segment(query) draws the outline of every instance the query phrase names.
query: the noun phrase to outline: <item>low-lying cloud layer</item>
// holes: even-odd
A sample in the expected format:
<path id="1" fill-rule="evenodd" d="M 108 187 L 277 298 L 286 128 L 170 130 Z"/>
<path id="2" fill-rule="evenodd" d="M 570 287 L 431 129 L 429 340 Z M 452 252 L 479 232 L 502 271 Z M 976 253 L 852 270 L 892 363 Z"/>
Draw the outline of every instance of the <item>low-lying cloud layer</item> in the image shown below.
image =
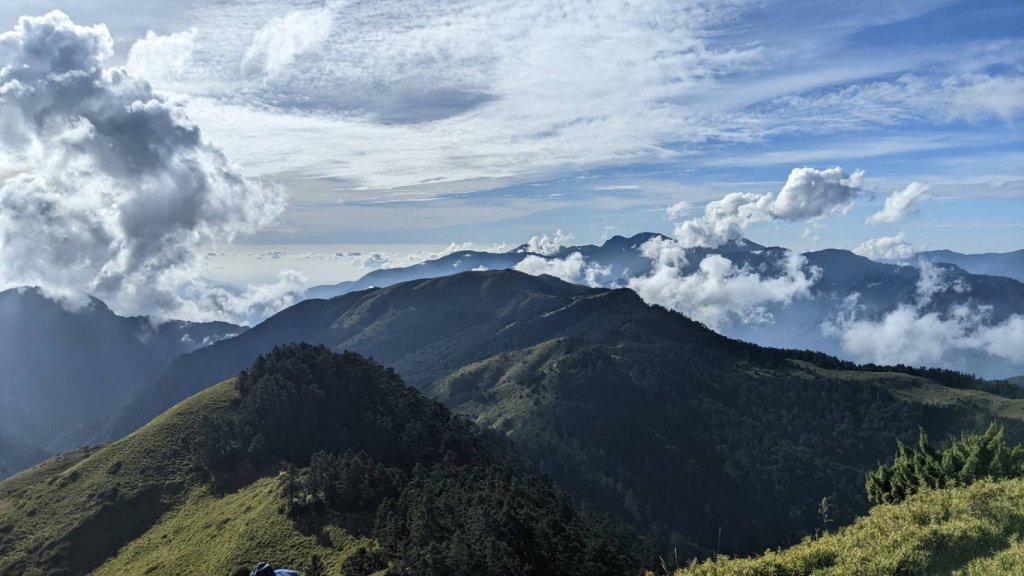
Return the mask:
<path id="1" fill-rule="evenodd" d="M 968 302 L 951 305 L 947 310 L 936 310 L 932 305 L 935 297 L 948 291 L 964 294 L 971 291 L 971 286 L 958 278 L 950 280 L 948 269 L 922 260 L 919 264 L 919 275 L 914 303 L 902 303 L 879 318 L 863 318 L 858 294 L 849 295 L 837 317 L 822 323 L 822 333 L 837 338 L 844 352 L 857 360 L 885 364 L 934 365 L 957 368 L 958 357 L 965 353 L 983 354 L 1024 365 L 1024 317 L 1015 313 L 996 325 L 991 322 L 991 307 Z"/>
<path id="2" fill-rule="evenodd" d="M 594 287 L 605 285 L 610 278 L 611 272 L 610 267 L 594 263 L 587 262 L 580 252 L 574 252 L 562 259 L 546 258 L 530 254 L 514 267 L 514 269 L 532 275 L 550 275 L 572 283 L 583 284 Z"/>
<path id="3" fill-rule="evenodd" d="M 811 288 L 818 278 L 817 270 L 805 270 L 805 258 L 790 251 L 780 263 L 774 275 L 738 266 L 723 256 L 716 254 L 704 256 L 695 273 L 685 274 L 686 257 L 684 249 L 675 241 L 655 237 L 643 246 L 644 253 L 654 261 L 652 272 L 646 276 L 632 278 L 627 282 L 629 287 L 648 303 L 658 304 L 685 314 L 717 330 L 722 330 L 731 320 L 747 324 L 763 324 L 773 322 L 770 305 L 785 305 L 797 298 L 809 297 Z"/>
<path id="4" fill-rule="evenodd" d="M 0 35 L 0 186 L 0 282 L 3 286 L 38 285 L 49 293 L 77 299 L 88 292 L 108 302 L 117 312 L 195 319 L 253 320 L 252 310 L 262 307 L 253 300 L 287 302 L 295 284 L 294 278 L 269 286 L 212 295 L 208 284 L 196 279 L 196 245 L 230 242 L 237 234 L 252 232 L 272 222 L 285 206 L 282 194 L 245 178 L 185 114 L 181 105 L 154 92 L 149 84 L 107 64 L 113 55 L 113 42 L 106 26 L 77 26 L 63 13 L 53 12 L 40 17 L 22 17 L 14 29 Z M 135 52 L 134 59 L 158 58 L 151 52 Z"/>

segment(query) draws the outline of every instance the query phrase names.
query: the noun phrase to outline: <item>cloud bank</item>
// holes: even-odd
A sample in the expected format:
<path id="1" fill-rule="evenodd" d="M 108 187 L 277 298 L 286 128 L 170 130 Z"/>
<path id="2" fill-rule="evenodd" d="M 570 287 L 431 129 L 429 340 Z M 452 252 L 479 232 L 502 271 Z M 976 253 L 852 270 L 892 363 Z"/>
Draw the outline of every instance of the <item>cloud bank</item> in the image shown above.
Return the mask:
<path id="1" fill-rule="evenodd" d="M 675 227 L 675 237 L 685 247 L 703 246 L 712 248 L 741 238 L 748 227 L 756 223 L 776 220 L 799 221 L 811 220 L 847 210 L 860 191 L 863 181 L 863 171 L 858 171 L 848 174 L 838 167 L 821 170 L 806 167 L 793 169 L 779 194 L 731 193 L 718 200 L 708 203 L 702 216 L 681 222 Z M 669 209 L 670 216 L 681 214 L 676 205 Z"/>
<path id="2" fill-rule="evenodd" d="M 286 301 L 292 282 L 279 283 L 273 295 L 268 288 L 214 297 L 195 297 L 209 288 L 196 278 L 195 246 L 230 242 L 235 236 L 267 226 L 284 208 L 284 198 L 276 191 L 246 179 L 186 116 L 180 104 L 155 93 L 147 82 L 134 78 L 124 69 L 108 67 L 114 45 L 106 26 L 77 26 L 63 13 L 55 11 L 40 17 L 22 17 L 13 30 L 0 34 L 0 190 L 0 282 L 3 286 L 38 285 L 49 293 L 76 299 L 85 291 L 107 301 L 116 312 L 196 319 L 228 319 L 246 322 L 253 298 Z M 135 52 L 135 63 L 158 60 L 156 48 Z"/>
<path id="3" fill-rule="evenodd" d="M 859 317 L 862 311 L 858 305 L 859 294 L 850 294 L 836 318 L 824 322 L 821 327 L 824 335 L 838 338 L 843 351 L 856 360 L 884 364 L 930 365 L 960 368 L 958 357 L 963 354 L 981 354 L 1024 365 L 1024 316 L 1014 314 L 998 324 L 991 324 L 991 307 L 963 303 L 950 306 L 947 310 L 935 310 L 932 305 L 934 297 L 947 291 L 962 293 L 970 292 L 970 286 L 958 280 L 948 280 L 946 268 L 921 261 L 915 303 L 903 303 L 877 319 Z"/>
<path id="4" fill-rule="evenodd" d="M 775 275 L 737 266 L 725 257 L 715 254 L 704 256 L 695 273 L 685 274 L 686 250 L 678 241 L 662 238 L 653 238 L 642 246 L 643 254 L 652 260 L 652 271 L 648 275 L 629 279 L 628 284 L 645 302 L 661 305 L 687 315 L 719 331 L 733 320 L 748 324 L 764 324 L 773 322 L 770 306 L 788 304 L 798 297 L 810 297 L 810 290 L 821 274 L 815 269 L 805 271 L 806 260 L 800 255 L 790 252 L 776 264 Z"/>
<path id="5" fill-rule="evenodd" d="M 550 275 L 568 282 L 595 287 L 604 285 L 611 274 L 611 267 L 587 262 L 580 252 L 574 252 L 563 259 L 547 258 L 531 254 L 515 265 L 514 269 L 532 275 Z"/>

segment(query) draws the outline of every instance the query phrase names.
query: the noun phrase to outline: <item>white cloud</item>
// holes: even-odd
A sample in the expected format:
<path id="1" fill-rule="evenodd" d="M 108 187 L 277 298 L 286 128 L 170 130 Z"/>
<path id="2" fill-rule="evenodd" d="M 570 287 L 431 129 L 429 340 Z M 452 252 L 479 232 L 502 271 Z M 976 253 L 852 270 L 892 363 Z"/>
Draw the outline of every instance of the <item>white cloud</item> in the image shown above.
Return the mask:
<path id="1" fill-rule="evenodd" d="M 680 220 L 691 213 L 692 207 L 688 201 L 680 201 L 666 208 L 666 213 L 669 219 L 675 221 Z"/>
<path id="2" fill-rule="evenodd" d="M 257 32 L 243 58 L 242 63 L 243 70 L 247 73 L 263 73 L 272 78 L 281 75 L 300 56 L 313 50 L 326 41 L 330 35 L 333 21 L 333 13 L 331 9 L 324 7 L 319 9 L 307 10 L 295 10 L 282 17 L 273 19 Z"/>
<path id="3" fill-rule="evenodd" d="M 965 352 L 980 352 L 1016 363 L 1024 363 L 1024 317 L 1015 314 L 997 325 L 987 324 L 988 316 L 985 309 L 966 306 L 954 306 L 946 313 L 924 312 L 912 305 L 904 303 L 878 320 L 858 319 L 852 310 L 822 325 L 825 335 L 837 337 L 844 351 L 860 361 L 868 361 L 880 364 L 937 365 L 949 366 L 955 354 Z"/>
<path id="4" fill-rule="evenodd" d="M 773 277 L 745 267 L 740 268 L 724 257 L 716 254 L 705 256 L 694 274 L 686 275 L 682 270 L 686 263 L 685 252 L 677 241 L 655 238 L 644 244 L 644 253 L 655 261 L 651 272 L 648 276 L 630 278 L 628 285 L 647 303 L 661 305 L 682 313 L 719 331 L 734 319 L 746 324 L 766 324 L 774 320 L 769 308 L 773 305 L 787 305 L 796 298 L 810 297 L 810 290 L 821 273 L 815 269 L 804 272 L 806 260 L 798 254 L 790 253 L 779 263 L 778 275 Z"/>
<path id="5" fill-rule="evenodd" d="M 784 130 L 821 134 L 883 126 L 893 126 L 918 121 L 927 121 L 940 124 L 961 120 L 977 123 L 992 119 L 1010 123 L 1024 114 L 1024 71 L 1014 61 L 1020 57 L 1020 47 L 1006 46 L 1005 56 L 997 61 L 1010 66 L 1004 74 L 988 74 L 972 72 L 930 76 L 906 73 L 894 80 L 845 84 L 838 88 L 806 94 L 791 94 L 772 100 L 759 112 L 776 124 L 786 123 Z M 970 59 L 963 59 L 960 64 L 972 65 Z"/>
<path id="6" fill-rule="evenodd" d="M 0 210 L 0 283 L 5 287 L 36 284 L 51 294 L 91 293 L 108 302 L 118 312 L 132 314 L 147 313 L 162 317 L 187 315 L 242 320 L 226 297 L 204 302 L 219 309 L 199 310 L 195 301 L 182 297 L 192 284 L 198 262 L 193 249 L 200 243 L 224 243 L 268 224 L 284 209 L 280 193 L 247 180 L 186 116 L 180 105 L 152 92 L 150 85 L 106 64 L 112 55 L 113 42 L 105 26 L 79 27 L 60 11 L 42 17 L 22 17 L 14 29 L 0 36 L 0 133 Z"/>
<path id="7" fill-rule="evenodd" d="M 792 170 L 785 184 L 772 204 L 771 213 L 775 218 L 793 221 L 799 221 L 822 217 L 847 210 L 858 193 L 863 183 L 863 171 L 857 170 L 847 175 L 841 168 L 837 167 L 821 170 L 805 167 Z"/>
<path id="8" fill-rule="evenodd" d="M 610 267 L 587 262 L 580 252 L 575 252 L 562 259 L 546 258 L 532 254 L 527 256 L 513 268 L 518 271 L 533 275 L 550 275 L 572 283 L 583 284 L 594 287 L 601 286 L 611 273 Z"/>
<path id="9" fill-rule="evenodd" d="M 192 63 L 198 29 L 194 27 L 185 31 L 162 36 L 150 30 L 143 39 L 136 41 L 130 49 L 126 65 L 128 72 L 134 76 L 152 81 L 174 81 L 179 79 L 185 74 Z"/>
<path id="10" fill-rule="evenodd" d="M 531 237 L 525 246 L 525 251 L 535 254 L 539 254 L 543 256 L 549 256 L 558 252 L 562 247 L 566 246 L 573 240 L 574 236 L 570 233 L 564 233 L 560 228 L 550 237 L 546 234 Z"/>
<path id="11" fill-rule="evenodd" d="M 893 261 L 903 261 L 912 257 L 914 253 L 914 249 L 912 245 L 906 242 L 904 233 L 902 231 L 894 236 L 882 237 L 870 239 L 863 242 L 853 249 L 854 253 L 874 260 Z"/>
<path id="12" fill-rule="evenodd" d="M 971 287 L 959 278 L 949 281 L 947 268 L 920 261 L 915 303 L 901 304 L 877 319 L 860 317 L 859 294 L 850 295 L 835 318 L 822 323 L 821 327 L 824 334 L 838 339 L 843 350 L 857 360 L 885 364 L 934 365 L 956 367 L 955 357 L 964 353 L 979 353 L 1019 364 L 1024 362 L 1024 317 L 1014 314 L 998 324 L 990 323 L 991 307 L 968 304 L 953 304 L 947 311 L 931 310 L 934 296 L 950 290 L 960 293 L 970 291 Z"/>
<path id="13" fill-rule="evenodd" d="M 718 129 L 681 100 L 706 86 L 716 77 L 747 69 L 763 57 L 756 44 L 718 47 L 705 40 L 706 28 L 731 20 L 733 7 L 722 2 L 713 10 L 699 2 L 651 3 L 568 1 L 555 6 L 544 2 L 509 3 L 498 0 L 441 3 L 416 0 L 405 2 L 364 2 L 295 12 L 283 18 L 266 4 L 240 9 L 236 3 L 213 3 L 195 11 L 198 22 L 232 22 L 235 29 L 208 31 L 200 24 L 203 45 L 195 52 L 200 74 L 189 88 L 191 112 L 228 151 L 256 174 L 282 173 L 337 177 L 351 181 L 354 190 L 389 190 L 405 186 L 445 193 L 462 182 L 487 179 L 486 185 L 544 177 L 566 169 L 664 159 L 677 154 L 664 143 L 749 140 L 749 134 L 735 136 L 733 127 Z M 241 64 L 233 77 L 228 69 L 232 59 Z"/>
<path id="14" fill-rule="evenodd" d="M 948 281 L 948 270 L 942 265 L 937 265 L 925 260 L 918 262 L 919 278 L 916 284 L 917 307 L 922 308 L 930 304 L 934 296 L 948 290 L 952 290 L 958 293 L 970 292 L 970 285 L 965 282 L 962 277 L 958 277 L 952 281 Z"/>
<path id="15" fill-rule="evenodd" d="M 847 210 L 859 192 L 863 181 L 863 171 L 858 171 L 848 174 L 838 167 L 821 170 L 806 167 L 793 169 L 778 195 L 734 192 L 708 204 L 703 215 L 677 224 L 675 231 L 676 239 L 685 247 L 703 246 L 716 247 L 729 241 L 741 238 L 745 230 L 752 224 L 775 220 L 803 221 L 819 218 Z"/>
<path id="16" fill-rule="evenodd" d="M 916 212 L 918 204 L 928 198 L 927 191 L 928 185 L 918 182 L 912 182 L 904 188 L 893 192 L 884 202 L 884 209 L 872 215 L 866 220 L 866 224 L 887 223 L 900 221 Z"/>

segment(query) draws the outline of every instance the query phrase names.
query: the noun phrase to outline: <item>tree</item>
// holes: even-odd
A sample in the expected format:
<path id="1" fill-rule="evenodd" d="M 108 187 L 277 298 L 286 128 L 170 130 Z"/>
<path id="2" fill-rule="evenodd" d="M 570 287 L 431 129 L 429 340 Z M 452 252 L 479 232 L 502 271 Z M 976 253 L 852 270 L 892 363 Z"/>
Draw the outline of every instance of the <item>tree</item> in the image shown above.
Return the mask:
<path id="1" fill-rule="evenodd" d="M 949 447 L 941 451 L 936 450 L 930 443 L 923 429 L 919 432 L 918 447 L 913 449 L 898 441 L 897 453 L 892 464 L 883 465 L 867 475 L 865 486 L 869 501 L 874 504 L 897 503 L 922 490 L 969 484 L 983 478 L 1002 479 L 1024 476 L 1024 449 L 1020 445 L 1010 446 L 1005 440 L 1004 429 L 992 423 L 982 434 L 962 434 L 959 439 L 952 439 Z"/>
<path id="2" fill-rule="evenodd" d="M 828 524 L 833 521 L 832 506 L 828 497 L 823 497 L 819 504 L 818 513 L 822 520 L 823 528 L 825 532 L 828 532 Z"/>

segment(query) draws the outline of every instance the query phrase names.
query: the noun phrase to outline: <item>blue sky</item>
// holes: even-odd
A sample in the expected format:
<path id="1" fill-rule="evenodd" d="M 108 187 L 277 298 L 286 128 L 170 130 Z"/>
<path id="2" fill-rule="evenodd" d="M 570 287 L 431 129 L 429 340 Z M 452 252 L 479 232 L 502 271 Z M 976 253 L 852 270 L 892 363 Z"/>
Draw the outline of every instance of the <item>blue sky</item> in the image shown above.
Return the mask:
<path id="1" fill-rule="evenodd" d="M 123 0 L 69 0 L 44 6 L 35 0 L 12 0 L 0 7 L 1 28 L 12 29 L 19 16 L 60 9 L 80 25 L 106 24 L 113 39 L 112 66 L 122 66 L 176 102 L 242 173 L 286 194 L 289 205 L 272 224 L 241 233 L 234 242 L 262 247 L 359 245 L 387 249 L 389 245 L 514 244 L 562 228 L 580 242 L 596 242 L 611 233 L 673 232 L 665 208 L 685 200 L 696 217 L 707 203 L 733 192 L 777 194 L 794 168 L 864 170 L 863 189 L 850 204 L 809 219 L 757 221 L 746 232 L 753 240 L 802 250 L 856 246 L 872 238 L 897 236 L 914 249 L 949 248 L 973 253 L 1024 248 L 1024 4 L 1018 0 L 925 2 L 619 1 L 488 0 L 438 3 L 432 0 L 328 1 L 184 1 L 142 4 Z M 913 182 L 928 184 L 927 197 L 895 222 L 866 225 L 888 196 Z"/>

